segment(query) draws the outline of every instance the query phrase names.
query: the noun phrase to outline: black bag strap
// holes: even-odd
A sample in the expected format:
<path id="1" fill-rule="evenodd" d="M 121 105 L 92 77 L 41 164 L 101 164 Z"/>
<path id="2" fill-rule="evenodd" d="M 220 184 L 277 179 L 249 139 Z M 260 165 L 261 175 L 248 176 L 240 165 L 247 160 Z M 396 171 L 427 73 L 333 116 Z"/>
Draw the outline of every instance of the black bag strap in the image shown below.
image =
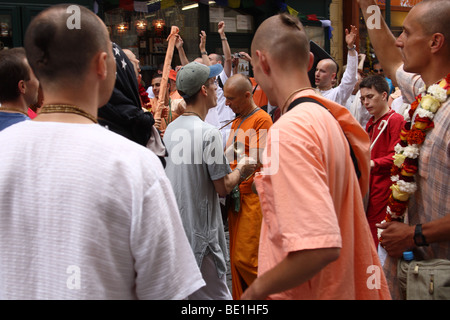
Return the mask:
<path id="1" fill-rule="evenodd" d="M 220 74 L 217 78 L 219 87 L 223 90 L 224 85 L 221 79 Z"/>
<path id="2" fill-rule="evenodd" d="M 328 111 L 329 111 L 327 107 L 320 102 L 313 98 L 309 97 L 302 97 L 295 99 L 289 106 L 287 110 L 288 111 L 292 109 L 294 107 L 302 103 L 306 102 L 310 102 L 318 104 L 324 108 Z M 353 149 L 344 131 L 343 131 L 348 143 L 350 149 L 350 153 L 356 174 L 358 178 L 359 179 L 361 175 L 361 171 L 359 169 L 358 162 L 353 150 Z"/>

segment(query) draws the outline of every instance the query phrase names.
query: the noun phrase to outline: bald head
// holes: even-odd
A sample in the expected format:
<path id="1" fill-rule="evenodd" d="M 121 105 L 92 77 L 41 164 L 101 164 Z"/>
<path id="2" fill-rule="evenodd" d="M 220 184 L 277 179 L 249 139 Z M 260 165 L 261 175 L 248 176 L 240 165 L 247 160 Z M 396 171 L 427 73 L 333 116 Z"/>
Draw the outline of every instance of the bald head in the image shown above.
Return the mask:
<path id="1" fill-rule="evenodd" d="M 324 59 L 320 60 L 316 67 L 315 76 L 315 81 L 316 87 L 322 90 L 328 90 L 332 88 L 333 82 L 336 78 L 337 68 L 337 64 L 331 59 Z"/>
<path id="2" fill-rule="evenodd" d="M 308 37 L 302 24 L 297 18 L 287 14 L 279 14 L 266 19 L 259 27 L 255 34 L 252 44 L 252 56 L 256 50 L 263 50 L 269 53 L 281 66 L 286 67 L 300 68 L 308 72 L 310 46 Z"/>
<path id="3" fill-rule="evenodd" d="M 252 89 L 253 87 L 251 82 L 247 76 L 238 73 L 232 76 L 226 81 L 225 86 L 225 87 L 232 88 L 237 92 L 243 94 L 246 92 L 252 93 Z"/>
<path id="4" fill-rule="evenodd" d="M 440 33 L 444 35 L 445 40 L 445 44 L 448 50 L 450 50 L 450 28 L 448 27 L 450 23 L 450 1 L 446 0 L 424 0 L 415 6 L 411 11 L 416 11 L 420 12 L 417 15 L 418 21 L 423 28 L 423 30 L 426 34 L 431 35 L 436 33 Z"/>
<path id="5" fill-rule="evenodd" d="M 226 105 L 230 107 L 236 114 L 245 115 L 255 108 L 255 104 L 253 100 L 252 90 L 253 88 L 252 84 L 250 80 L 247 76 L 240 74 L 235 74 L 229 78 L 226 82 L 224 86 L 224 95 L 226 99 Z"/>
<path id="6" fill-rule="evenodd" d="M 25 46 L 28 60 L 36 75 L 43 82 L 72 82 L 83 81 L 83 77 L 87 71 L 91 62 L 95 55 L 102 51 L 107 53 L 110 43 L 109 36 L 105 25 L 93 12 L 82 6 L 74 6 L 78 11 L 68 10 L 69 4 L 61 4 L 46 9 L 33 19 L 28 28 L 25 37 Z M 78 27 L 76 25 L 69 27 L 71 19 L 78 19 L 80 23 Z"/>
<path id="7" fill-rule="evenodd" d="M 331 59 L 324 59 L 320 61 L 319 60 L 318 67 L 319 65 L 327 69 L 327 71 L 331 72 L 332 73 L 336 73 L 337 71 L 337 66 L 335 62 Z"/>

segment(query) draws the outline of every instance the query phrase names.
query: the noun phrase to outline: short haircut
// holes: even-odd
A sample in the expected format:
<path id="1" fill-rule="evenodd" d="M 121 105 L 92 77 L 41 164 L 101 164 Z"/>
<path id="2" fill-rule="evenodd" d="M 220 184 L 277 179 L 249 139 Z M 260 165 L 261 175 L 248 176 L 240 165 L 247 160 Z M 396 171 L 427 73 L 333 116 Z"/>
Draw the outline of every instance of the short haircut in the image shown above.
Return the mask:
<path id="1" fill-rule="evenodd" d="M 153 79 L 162 78 L 162 74 L 156 73 L 155 72 L 152 76 L 152 81 Z"/>
<path id="2" fill-rule="evenodd" d="M 30 68 L 26 62 L 26 53 L 23 47 L 0 51 L 0 77 L 1 81 L 0 90 L 0 102 L 14 101 L 21 95 L 17 84 L 22 80 L 26 81 L 30 80 Z"/>
<path id="3" fill-rule="evenodd" d="M 365 88 L 369 89 L 374 88 L 377 92 L 381 94 L 385 91 L 389 96 L 390 88 L 389 90 L 389 85 L 385 78 L 383 76 L 379 75 L 369 75 L 362 80 L 359 86 L 360 89 Z"/>
<path id="4" fill-rule="evenodd" d="M 420 15 L 419 20 L 424 30 L 427 34 L 431 35 L 435 33 L 440 33 L 444 35 L 446 45 L 450 48 L 450 29 L 448 25 L 450 13 L 450 1 L 446 0 L 424 0 L 416 5 L 418 6 L 427 6 L 424 14 Z"/>
<path id="5" fill-rule="evenodd" d="M 223 56 L 219 54 L 215 54 L 215 58 L 216 60 L 221 62 L 222 66 L 224 63 L 224 58 Z"/>
<path id="6" fill-rule="evenodd" d="M 282 67 L 304 68 L 308 72 L 310 47 L 309 40 L 305 30 L 298 18 L 286 13 L 282 13 L 267 19 L 263 22 L 256 32 L 252 42 L 252 51 L 261 50 L 266 49 L 272 56 Z"/>
<path id="7" fill-rule="evenodd" d="M 69 13 L 66 11 L 70 4 L 60 4 L 46 9 L 33 19 L 28 28 L 25 35 L 25 47 L 29 63 L 39 80 L 51 83 L 58 83 L 62 81 L 68 81 L 78 83 L 83 80 L 92 60 L 96 54 L 102 51 L 107 52 L 108 44 L 109 39 L 105 32 L 102 32 L 102 21 L 90 10 L 82 6 L 78 6 L 80 9 L 80 28 L 68 28 L 67 24 L 69 19 L 73 14 L 69 9 Z"/>

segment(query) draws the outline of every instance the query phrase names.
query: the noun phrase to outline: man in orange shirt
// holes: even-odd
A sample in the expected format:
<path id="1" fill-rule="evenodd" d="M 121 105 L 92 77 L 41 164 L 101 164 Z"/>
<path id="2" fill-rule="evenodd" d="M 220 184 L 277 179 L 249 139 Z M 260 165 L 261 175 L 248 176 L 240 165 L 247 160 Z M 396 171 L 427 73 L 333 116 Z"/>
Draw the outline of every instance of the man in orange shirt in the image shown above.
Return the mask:
<path id="1" fill-rule="evenodd" d="M 255 78 L 267 95 L 270 102 L 280 107 L 282 115 L 269 131 L 265 152 L 262 159 L 263 169 L 254 179 L 260 199 L 263 215 L 258 260 L 258 277 L 242 295 L 242 299 L 390 299 L 388 288 L 373 241 L 364 211 L 362 196 L 367 191 L 369 171 L 369 140 L 363 129 L 345 108 L 316 94 L 310 86 L 308 71 L 313 66 L 314 58 L 310 52 L 309 41 L 303 26 L 297 18 L 284 14 L 270 17 L 262 23 L 256 32 L 251 46 L 252 64 Z M 322 103 L 326 108 L 314 102 L 306 102 L 297 105 L 286 114 L 292 101 L 306 96 Z M 349 141 L 357 157 L 362 176 L 358 179 L 350 154 Z"/>
<path id="2" fill-rule="evenodd" d="M 234 198 L 228 213 L 228 219 L 230 246 L 230 260 L 232 280 L 232 294 L 234 299 L 238 300 L 246 288 L 253 282 L 257 275 L 259 238 L 262 216 L 258 195 L 252 192 L 253 175 L 241 183 L 233 192 Z M 247 155 L 257 160 L 265 145 L 267 133 L 272 124 L 270 116 L 256 105 L 252 96 L 252 83 L 245 75 L 235 74 L 227 80 L 224 86 L 224 94 L 227 104 L 237 116 L 232 123 L 230 135 L 226 147 L 226 155 L 230 163 L 230 168 L 234 169 L 242 156 Z"/>

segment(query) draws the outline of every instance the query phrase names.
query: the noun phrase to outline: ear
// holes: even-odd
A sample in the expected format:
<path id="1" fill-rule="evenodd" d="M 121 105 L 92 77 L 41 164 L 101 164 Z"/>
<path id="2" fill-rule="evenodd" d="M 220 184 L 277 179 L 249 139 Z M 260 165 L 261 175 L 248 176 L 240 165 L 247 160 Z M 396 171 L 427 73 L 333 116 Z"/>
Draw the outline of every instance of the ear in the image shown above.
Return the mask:
<path id="1" fill-rule="evenodd" d="M 207 89 L 208 88 L 204 85 L 203 84 L 200 91 L 204 96 L 208 96 Z"/>
<path id="2" fill-rule="evenodd" d="M 108 71 L 107 62 L 108 54 L 105 52 L 101 52 L 97 54 L 95 58 L 94 58 L 97 76 L 102 80 L 106 79 L 107 75 L 107 69 Z"/>
<path id="3" fill-rule="evenodd" d="M 24 80 L 20 80 L 18 83 L 18 89 L 21 94 L 24 94 L 26 91 L 26 84 Z"/>
<path id="4" fill-rule="evenodd" d="M 441 33 L 436 33 L 431 36 L 430 44 L 431 52 L 434 53 L 438 52 L 444 45 L 445 42 L 445 38 L 443 34 Z"/>
<path id="5" fill-rule="evenodd" d="M 257 57 L 258 57 L 262 71 L 267 75 L 270 75 L 270 65 L 268 61 L 268 58 L 265 53 L 260 50 L 256 50 L 255 52 Z"/>
<path id="6" fill-rule="evenodd" d="M 312 68 L 314 64 L 314 55 L 311 51 L 309 54 L 309 58 L 308 69 L 307 68 L 308 72 L 312 69 Z"/>
<path id="7" fill-rule="evenodd" d="M 382 99 L 386 101 L 388 101 L 389 96 L 387 92 L 385 90 L 382 94 Z"/>

